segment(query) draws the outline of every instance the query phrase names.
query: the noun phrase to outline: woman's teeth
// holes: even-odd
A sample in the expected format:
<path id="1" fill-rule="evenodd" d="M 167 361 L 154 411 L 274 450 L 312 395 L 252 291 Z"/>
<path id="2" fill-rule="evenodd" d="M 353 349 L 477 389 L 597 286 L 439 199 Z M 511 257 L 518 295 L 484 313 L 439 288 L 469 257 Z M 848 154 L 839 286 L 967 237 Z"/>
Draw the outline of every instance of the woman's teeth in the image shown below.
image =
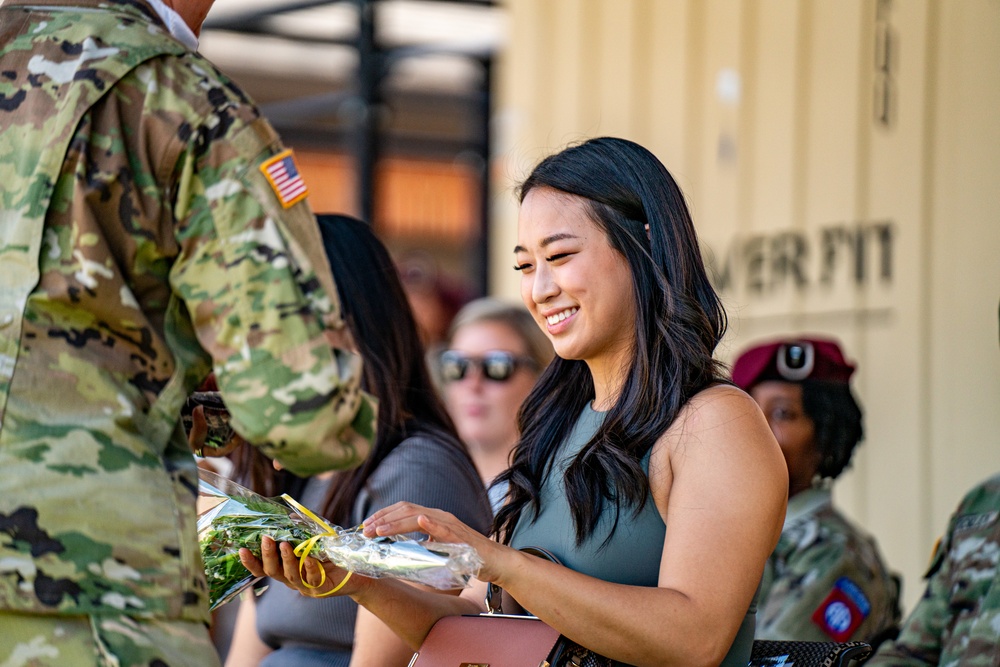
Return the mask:
<path id="1" fill-rule="evenodd" d="M 555 325 L 578 312 L 578 308 L 574 307 L 547 317 L 546 320 L 549 325 Z"/>

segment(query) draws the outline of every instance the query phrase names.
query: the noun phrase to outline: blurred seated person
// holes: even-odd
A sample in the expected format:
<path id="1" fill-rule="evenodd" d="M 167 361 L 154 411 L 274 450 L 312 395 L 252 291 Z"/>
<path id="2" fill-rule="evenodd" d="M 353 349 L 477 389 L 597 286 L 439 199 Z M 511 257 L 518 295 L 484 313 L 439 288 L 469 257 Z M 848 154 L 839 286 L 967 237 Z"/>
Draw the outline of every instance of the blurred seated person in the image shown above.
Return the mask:
<path id="1" fill-rule="evenodd" d="M 318 215 L 325 250 L 333 267 L 345 320 L 364 363 L 362 387 L 379 400 L 375 445 L 361 466 L 353 471 L 328 473 L 304 479 L 276 470 L 252 448 L 241 448 L 234 452 L 236 479 L 268 497 L 288 493 L 333 524 L 346 527 L 356 526 L 372 513 L 399 501 L 421 503 L 454 513 L 482 533 L 488 532 L 492 515 L 481 480 L 432 383 L 413 317 L 391 257 L 366 223 L 346 216 Z M 307 598 L 283 586 L 269 586 L 259 597 L 243 596 L 226 664 L 232 667 L 293 667 L 406 666 L 413 652 L 380 621 L 346 597 Z"/>
<path id="2" fill-rule="evenodd" d="M 865 641 L 876 645 L 896 632 L 899 619 L 899 579 L 886 568 L 874 540 L 854 525 L 832 505 L 830 485 L 849 464 L 854 450 L 863 437 L 862 412 L 848 384 L 856 366 L 846 361 L 839 345 L 832 340 L 791 338 L 763 343 L 741 353 L 732 368 L 733 383 L 751 394 L 761 408 L 784 454 L 789 473 L 789 502 L 781 538 L 769 560 L 762 584 L 755 637 L 759 639 L 825 641 Z"/>
<path id="3" fill-rule="evenodd" d="M 507 485 L 502 483 L 493 484 L 494 479 L 509 466 L 511 452 L 518 439 L 517 412 L 542 371 L 554 357 L 552 345 L 524 306 L 489 297 L 484 297 L 466 304 L 454 318 L 446 341 L 447 349 L 440 357 L 438 371 L 442 383 L 445 403 L 460 437 L 467 447 L 481 477 L 488 488 L 494 514 L 505 500 Z"/>
<path id="4" fill-rule="evenodd" d="M 411 251 L 402 255 L 397 262 L 399 274 L 417 326 L 422 344 L 432 355 L 437 353 L 446 339 L 448 330 L 454 317 L 463 304 L 468 300 L 466 292 L 455 281 L 450 279 L 440 271 L 434 259 L 426 253 L 418 251 Z"/>

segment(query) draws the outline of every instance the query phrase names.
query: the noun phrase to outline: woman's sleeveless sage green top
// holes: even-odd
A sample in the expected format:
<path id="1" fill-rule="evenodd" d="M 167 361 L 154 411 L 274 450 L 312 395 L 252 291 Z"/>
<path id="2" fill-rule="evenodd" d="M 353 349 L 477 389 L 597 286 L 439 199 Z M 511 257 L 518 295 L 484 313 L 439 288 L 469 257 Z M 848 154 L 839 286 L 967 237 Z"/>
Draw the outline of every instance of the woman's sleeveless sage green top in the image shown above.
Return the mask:
<path id="1" fill-rule="evenodd" d="M 523 516 L 513 534 L 511 544 L 514 548 L 541 547 L 556 556 L 562 564 L 576 571 L 604 580 L 627 585 L 657 586 L 666 527 L 650 495 L 638 516 L 627 508 L 619 517 L 617 526 L 606 545 L 614 520 L 612 508 L 607 507 L 594 532 L 582 544 L 577 545 L 572 517 L 563 481 L 566 468 L 596 432 L 604 418 L 604 413 L 593 411 L 588 402 L 571 432 L 557 453 L 555 461 L 542 485 L 539 517 L 532 522 L 530 512 Z M 745 667 L 749 661 L 755 626 L 756 594 L 730 650 L 721 667 Z M 640 462 L 648 475 L 650 453 Z M 616 667 L 628 667 L 616 662 Z"/>

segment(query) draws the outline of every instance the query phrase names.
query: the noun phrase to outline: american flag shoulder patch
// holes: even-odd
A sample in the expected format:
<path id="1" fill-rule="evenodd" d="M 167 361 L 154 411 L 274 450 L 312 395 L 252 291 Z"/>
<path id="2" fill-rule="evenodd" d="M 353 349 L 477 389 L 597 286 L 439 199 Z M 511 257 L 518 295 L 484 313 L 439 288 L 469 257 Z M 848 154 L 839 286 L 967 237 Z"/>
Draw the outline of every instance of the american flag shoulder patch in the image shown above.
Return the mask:
<path id="1" fill-rule="evenodd" d="M 274 156 L 261 164 L 260 169 L 272 187 L 283 207 L 288 208 L 305 198 L 308 194 L 308 190 L 295 163 L 292 151 L 288 149 Z"/>

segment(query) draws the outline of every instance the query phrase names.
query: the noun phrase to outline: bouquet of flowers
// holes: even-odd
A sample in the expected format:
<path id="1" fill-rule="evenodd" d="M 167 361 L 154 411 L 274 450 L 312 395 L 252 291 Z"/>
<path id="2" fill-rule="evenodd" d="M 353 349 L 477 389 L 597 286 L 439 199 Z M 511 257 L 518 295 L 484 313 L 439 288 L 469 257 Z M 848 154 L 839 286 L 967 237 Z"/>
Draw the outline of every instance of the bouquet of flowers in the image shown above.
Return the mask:
<path id="1" fill-rule="evenodd" d="M 296 554 L 330 561 L 352 573 L 373 577 L 397 578 L 442 589 L 462 588 L 478 573 L 482 561 L 469 545 L 417 541 L 401 536 L 369 538 L 364 535 L 360 527 L 346 529 L 330 525 L 287 495 L 277 498 L 266 498 L 228 479 L 200 469 L 198 530 L 201 552 L 209 587 L 210 608 L 214 609 L 231 600 L 258 580 L 239 561 L 238 550 L 247 547 L 255 556 L 260 557 L 261 538 L 266 535 L 278 542 L 288 542 L 296 547 Z"/>

